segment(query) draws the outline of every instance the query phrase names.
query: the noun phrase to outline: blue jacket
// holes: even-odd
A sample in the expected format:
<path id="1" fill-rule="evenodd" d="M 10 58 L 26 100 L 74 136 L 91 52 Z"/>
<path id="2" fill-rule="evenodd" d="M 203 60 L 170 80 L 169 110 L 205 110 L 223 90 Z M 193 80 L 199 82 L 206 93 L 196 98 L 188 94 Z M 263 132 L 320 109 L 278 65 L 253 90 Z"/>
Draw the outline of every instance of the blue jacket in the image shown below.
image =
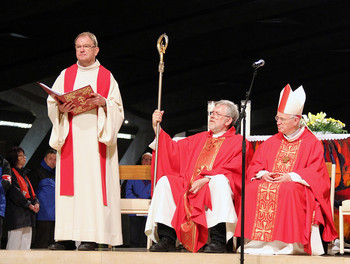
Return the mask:
<path id="1" fill-rule="evenodd" d="M 147 180 L 128 180 L 126 184 L 126 198 L 138 198 L 149 199 L 151 196 L 151 181 Z"/>
<path id="2" fill-rule="evenodd" d="M 55 180 L 51 178 L 46 178 L 42 180 L 41 180 L 36 190 L 36 194 L 40 202 L 40 209 L 38 213 L 37 214 L 37 220 L 42 221 L 54 221 L 55 219 Z"/>
<path id="3" fill-rule="evenodd" d="M 37 197 L 40 202 L 40 209 L 35 218 L 40 221 L 55 221 L 55 169 L 51 169 L 42 159 L 40 168 L 34 171 L 30 175 L 31 180 L 33 183 L 33 187 L 35 188 L 35 192 Z"/>
<path id="4" fill-rule="evenodd" d="M 5 217 L 6 201 L 6 190 L 10 187 L 10 183 L 9 182 L 2 179 L 2 176 L 5 175 L 11 175 L 11 169 L 9 164 L 6 159 L 5 159 L 0 156 L 0 215 L 1 217 Z"/>
<path id="5" fill-rule="evenodd" d="M 0 216 L 4 217 L 5 216 L 6 200 L 6 196 L 5 198 L 6 193 L 2 185 L 2 181 L 3 181 L 1 178 L 0 191 Z M 2 172 L 2 169 L 0 166 L 0 176 Z"/>
<path id="6" fill-rule="evenodd" d="M 151 197 L 151 185 L 152 187 L 151 181 L 147 180 L 128 180 L 126 184 L 126 192 L 125 194 L 126 198 L 137 198 L 150 199 Z M 133 213 L 132 215 L 128 215 L 131 216 L 135 216 Z"/>

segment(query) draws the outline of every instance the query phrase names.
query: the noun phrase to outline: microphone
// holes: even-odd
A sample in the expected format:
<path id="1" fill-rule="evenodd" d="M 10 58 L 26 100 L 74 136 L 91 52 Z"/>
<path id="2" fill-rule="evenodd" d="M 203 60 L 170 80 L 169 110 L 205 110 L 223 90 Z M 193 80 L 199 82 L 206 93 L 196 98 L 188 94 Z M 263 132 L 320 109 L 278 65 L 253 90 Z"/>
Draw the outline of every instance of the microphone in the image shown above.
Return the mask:
<path id="1" fill-rule="evenodd" d="M 265 62 L 265 61 L 261 59 L 257 61 L 252 64 L 252 67 L 256 69 L 260 68 L 260 67 L 264 66 Z"/>

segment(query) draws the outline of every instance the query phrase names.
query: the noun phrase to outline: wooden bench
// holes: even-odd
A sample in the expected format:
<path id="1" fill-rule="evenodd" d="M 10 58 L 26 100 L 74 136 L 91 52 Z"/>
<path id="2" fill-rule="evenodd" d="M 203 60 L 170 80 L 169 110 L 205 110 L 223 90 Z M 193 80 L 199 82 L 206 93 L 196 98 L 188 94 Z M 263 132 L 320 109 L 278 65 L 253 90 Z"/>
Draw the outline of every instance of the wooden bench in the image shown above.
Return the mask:
<path id="1" fill-rule="evenodd" d="M 151 165 L 119 165 L 119 174 L 120 180 L 151 180 Z M 139 214 L 148 215 L 148 210 L 152 199 L 131 199 L 121 198 L 121 214 Z M 151 241 L 148 237 L 147 242 L 147 248 L 149 248 L 151 244 Z"/>

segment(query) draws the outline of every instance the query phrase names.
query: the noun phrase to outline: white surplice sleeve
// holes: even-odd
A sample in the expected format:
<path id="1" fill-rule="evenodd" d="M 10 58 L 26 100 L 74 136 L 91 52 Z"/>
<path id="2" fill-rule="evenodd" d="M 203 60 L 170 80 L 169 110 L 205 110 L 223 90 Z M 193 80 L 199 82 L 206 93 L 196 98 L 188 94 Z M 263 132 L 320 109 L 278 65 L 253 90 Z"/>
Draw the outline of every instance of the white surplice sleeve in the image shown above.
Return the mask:
<path id="1" fill-rule="evenodd" d="M 111 73 L 110 88 L 109 93 L 107 99 L 106 98 L 107 113 L 103 110 L 103 106 L 98 108 L 98 133 L 99 141 L 109 146 L 113 145 L 117 143 L 117 135 L 120 128 L 123 122 L 124 118 L 124 113 L 121 95 L 120 93 L 118 84 Z"/>
<path id="2" fill-rule="evenodd" d="M 49 143 L 49 145 L 56 150 L 60 150 L 64 143 L 69 131 L 69 126 L 68 113 L 60 113 L 58 107 L 58 103 L 49 95 L 47 99 L 48 115 L 53 125 Z M 65 71 L 64 69 L 56 80 L 52 88 L 54 90 L 63 94 L 64 90 L 64 75 Z"/>

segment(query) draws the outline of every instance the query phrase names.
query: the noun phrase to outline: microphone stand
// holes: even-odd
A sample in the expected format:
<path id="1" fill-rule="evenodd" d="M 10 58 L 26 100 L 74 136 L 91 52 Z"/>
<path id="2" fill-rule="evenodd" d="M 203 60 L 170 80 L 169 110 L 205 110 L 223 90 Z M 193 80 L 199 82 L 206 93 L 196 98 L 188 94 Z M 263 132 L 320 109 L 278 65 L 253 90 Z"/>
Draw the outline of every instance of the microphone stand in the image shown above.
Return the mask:
<path id="1" fill-rule="evenodd" d="M 245 177 L 246 171 L 245 173 L 246 157 L 246 106 L 249 99 L 254 81 L 257 74 L 257 71 L 258 67 L 257 67 L 252 66 L 255 68 L 251 82 L 250 87 L 247 93 L 246 94 L 246 98 L 241 110 L 240 115 L 238 119 L 238 124 L 237 128 L 236 133 L 237 134 L 240 128 L 241 120 L 243 124 L 243 128 L 242 153 L 242 177 L 241 198 L 241 237 L 240 242 L 241 240 L 240 262 L 242 264 L 244 264 L 244 230 L 245 208 Z"/>

